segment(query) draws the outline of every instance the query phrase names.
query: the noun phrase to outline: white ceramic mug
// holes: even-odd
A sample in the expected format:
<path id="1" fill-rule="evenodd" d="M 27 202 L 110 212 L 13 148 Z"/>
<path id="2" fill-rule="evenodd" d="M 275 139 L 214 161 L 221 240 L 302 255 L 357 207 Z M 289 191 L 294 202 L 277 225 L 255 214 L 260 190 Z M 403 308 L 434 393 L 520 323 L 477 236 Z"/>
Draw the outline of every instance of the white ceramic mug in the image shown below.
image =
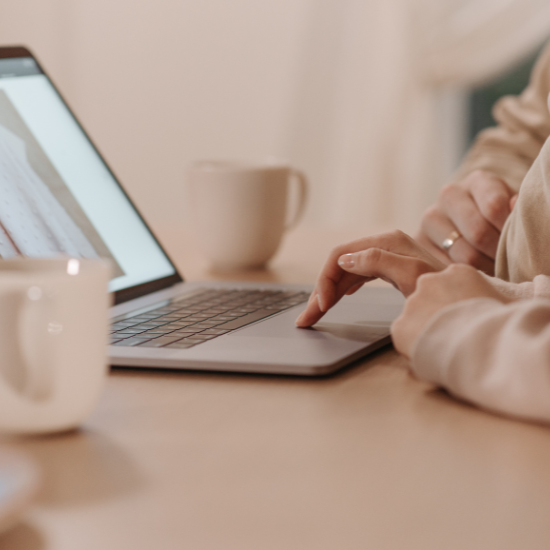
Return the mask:
<path id="1" fill-rule="evenodd" d="M 38 433 L 66 430 L 78 426 L 87 416 L 97 401 L 107 373 L 107 346 L 109 298 L 107 288 L 110 272 L 109 266 L 105 261 L 63 258 L 49 259 L 18 259 L 0 260 L 0 431 L 20 433 Z"/>
<path id="2" fill-rule="evenodd" d="M 296 225 L 302 216 L 307 198 L 307 180 L 303 173 L 291 167 L 283 165 L 257 165 L 234 162 L 204 161 L 192 166 L 188 174 L 192 213 L 196 238 L 204 254 L 216 270 L 228 270 L 261 268 L 276 252 L 284 232 Z M 295 212 L 289 216 L 288 208 L 290 187 L 293 182 L 296 186 L 297 196 Z"/>

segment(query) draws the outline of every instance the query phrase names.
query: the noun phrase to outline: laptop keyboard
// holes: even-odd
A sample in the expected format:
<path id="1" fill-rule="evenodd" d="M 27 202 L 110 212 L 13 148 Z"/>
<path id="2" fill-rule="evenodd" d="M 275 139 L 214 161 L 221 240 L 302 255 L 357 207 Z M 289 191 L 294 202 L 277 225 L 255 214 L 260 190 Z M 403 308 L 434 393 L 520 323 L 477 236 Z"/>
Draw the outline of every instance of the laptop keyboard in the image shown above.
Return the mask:
<path id="1" fill-rule="evenodd" d="M 160 307 L 153 306 L 149 309 L 114 319 L 111 329 L 111 345 L 120 346 L 135 346 L 153 348 L 187 349 L 210 340 L 305 302 L 310 298 L 307 292 L 263 290 L 253 290 L 199 289 L 192 293 L 163 302 Z"/>

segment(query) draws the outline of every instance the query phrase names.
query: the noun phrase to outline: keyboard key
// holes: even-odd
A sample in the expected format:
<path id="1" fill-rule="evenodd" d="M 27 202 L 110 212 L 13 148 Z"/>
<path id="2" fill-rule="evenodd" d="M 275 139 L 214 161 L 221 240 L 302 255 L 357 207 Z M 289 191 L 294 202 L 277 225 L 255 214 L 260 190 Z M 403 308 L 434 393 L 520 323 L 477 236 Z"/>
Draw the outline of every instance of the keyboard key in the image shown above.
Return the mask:
<path id="1" fill-rule="evenodd" d="M 198 323 L 189 327 L 198 330 L 196 331 L 212 328 L 217 326 L 221 323 L 218 321 L 216 322 L 212 322 Z"/>
<path id="2" fill-rule="evenodd" d="M 116 323 L 112 325 L 112 328 L 115 330 L 119 330 L 121 329 L 130 327 L 139 323 L 136 321 L 132 321 L 130 322 Z"/>
<path id="3" fill-rule="evenodd" d="M 209 334 L 218 336 L 221 335 L 226 334 L 231 331 L 229 330 L 217 329 L 211 328 L 213 329 L 207 329 L 200 333 L 203 334 Z"/>
<path id="4" fill-rule="evenodd" d="M 165 337 L 161 337 L 153 339 L 155 340 L 150 340 L 144 343 L 145 348 L 146 347 L 162 347 L 167 344 L 172 343 L 181 339 L 181 336 L 169 337 L 171 336 L 167 336 Z"/>
<path id="5" fill-rule="evenodd" d="M 219 325 L 219 328 L 222 329 L 234 330 L 240 328 L 249 324 L 257 321 L 269 316 L 273 314 L 273 311 L 265 310 L 258 310 L 258 311 L 230 321 L 223 324 Z"/>
<path id="6" fill-rule="evenodd" d="M 150 312 L 148 313 L 138 315 L 140 316 L 135 317 L 133 318 L 148 319 L 159 317 L 160 315 L 162 315 L 157 312 Z"/>
<path id="7" fill-rule="evenodd" d="M 196 345 L 206 342 L 204 341 L 206 340 L 193 337 L 189 337 L 179 341 L 179 342 L 186 343 L 193 343 L 191 344 Z"/>
<path id="8" fill-rule="evenodd" d="M 224 315 L 218 315 L 220 316 L 213 317 L 212 320 L 216 320 L 220 322 L 220 323 L 234 320 L 235 318 L 234 316 Z M 244 316 L 247 314 L 243 314 L 241 315 L 238 316 Z"/>
<path id="9" fill-rule="evenodd" d="M 147 342 L 146 342 L 141 345 L 138 346 L 141 348 L 163 348 L 171 343 L 173 343 L 177 341 L 167 342 L 158 342 L 155 340 L 151 340 Z"/>
<path id="10" fill-rule="evenodd" d="M 112 345 L 121 346 L 135 346 L 143 343 L 149 341 L 148 339 L 133 337 L 125 339 L 124 339 L 117 342 Z"/>
<path id="11" fill-rule="evenodd" d="M 131 318 L 132 321 L 140 322 L 144 322 L 159 316 L 158 314 L 154 314 L 153 316 L 147 315 L 139 315 Z"/>
<path id="12" fill-rule="evenodd" d="M 173 329 L 182 328 L 194 323 L 185 322 L 181 322 L 178 321 L 169 323 L 167 324 L 162 327 L 168 329 L 173 328 Z"/>
<path id="13" fill-rule="evenodd" d="M 187 340 L 190 338 L 191 338 L 194 340 L 203 340 L 203 341 L 212 339 L 216 337 L 216 335 L 208 335 L 203 333 L 205 332 L 203 332 L 184 339 Z"/>

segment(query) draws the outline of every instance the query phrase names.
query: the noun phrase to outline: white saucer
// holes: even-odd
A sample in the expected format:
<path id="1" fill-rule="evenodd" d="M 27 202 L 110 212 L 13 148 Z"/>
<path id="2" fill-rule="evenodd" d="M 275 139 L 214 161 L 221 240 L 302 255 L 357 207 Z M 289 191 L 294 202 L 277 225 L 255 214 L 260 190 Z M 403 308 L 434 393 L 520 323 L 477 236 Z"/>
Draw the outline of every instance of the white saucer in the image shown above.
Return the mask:
<path id="1" fill-rule="evenodd" d="M 17 521 L 24 510 L 29 506 L 36 494 L 39 486 L 39 471 L 34 461 L 24 453 L 3 446 L 0 450 L 0 533 L 12 527 Z"/>

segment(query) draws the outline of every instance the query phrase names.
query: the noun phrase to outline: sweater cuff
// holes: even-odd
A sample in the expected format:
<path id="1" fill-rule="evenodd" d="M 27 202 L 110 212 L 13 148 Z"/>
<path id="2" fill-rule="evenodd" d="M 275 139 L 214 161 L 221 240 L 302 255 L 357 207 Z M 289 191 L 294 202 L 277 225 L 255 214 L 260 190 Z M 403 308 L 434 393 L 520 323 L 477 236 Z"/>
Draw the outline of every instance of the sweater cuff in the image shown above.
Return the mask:
<path id="1" fill-rule="evenodd" d="M 513 283 L 500 279 L 496 277 L 492 277 L 480 271 L 479 272 L 487 282 L 504 295 L 514 300 L 523 299 L 529 299 L 533 297 L 535 292 L 535 286 L 533 282 Z"/>
<path id="2" fill-rule="evenodd" d="M 482 272 L 479 272 L 487 282 L 488 282 L 498 291 L 504 295 L 514 300 L 523 300 L 535 297 L 550 298 L 550 277 L 543 275 L 537 275 L 532 282 L 514 283 L 508 282 L 498 278 L 489 276 Z"/>
<path id="3" fill-rule="evenodd" d="M 491 298 L 473 298 L 452 304 L 442 309 L 433 316 L 420 333 L 413 345 L 411 356 L 411 369 L 417 377 L 435 384 L 444 386 L 448 383 L 447 372 L 455 353 L 456 348 L 462 346 L 460 334 L 464 332 L 464 326 L 470 326 L 473 320 L 483 313 L 497 307 L 503 307 L 503 303 Z"/>

